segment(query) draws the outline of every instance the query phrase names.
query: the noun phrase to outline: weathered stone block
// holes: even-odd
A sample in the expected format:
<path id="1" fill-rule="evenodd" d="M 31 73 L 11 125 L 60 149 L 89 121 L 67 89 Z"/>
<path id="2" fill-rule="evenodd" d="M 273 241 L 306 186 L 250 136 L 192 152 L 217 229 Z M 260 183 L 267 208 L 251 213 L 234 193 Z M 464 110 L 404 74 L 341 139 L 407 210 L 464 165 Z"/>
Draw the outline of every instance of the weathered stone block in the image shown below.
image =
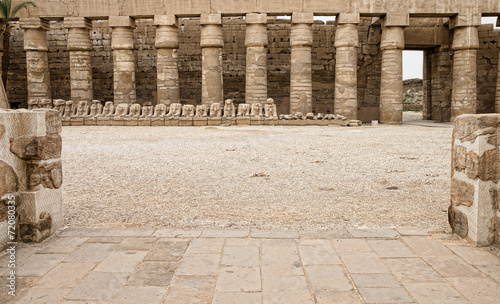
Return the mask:
<path id="1" fill-rule="evenodd" d="M 55 110 L 49 109 L 36 109 L 33 111 L 38 112 L 45 112 L 45 118 L 46 130 L 47 134 L 59 134 L 62 130 L 62 121 L 59 112 Z"/>
<path id="2" fill-rule="evenodd" d="M 313 13 L 293 13 L 292 16 L 292 23 L 299 24 L 313 24 L 314 22 L 314 17 Z"/>
<path id="3" fill-rule="evenodd" d="M 27 163 L 27 168 L 28 186 L 32 189 L 37 186 L 41 184 L 44 188 L 53 189 L 59 189 L 62 184 L 63 179 L 62 174 L 62 164 L 60 160 L 53 162 L 31 163 Z"/>
<path id="4" fill-rule="evenodd" d="M 474 185 L 468 182 L 462 181 L 452 177 L 451 184 L 451 203 L 454 205 L 460 205 L 471 206 L 474 201 L 474 191 L 475 193 Z"/>
<path id="5" fill-rule="evenodd" d="M 36 136 L 23 136 L 15 138 L 10 140 L 10 151 L 18 157 L 24 160 L 45 160 L 59 158 L 61 157 L 62 143 L 62 139 L 60 135 L 55 135 L 50 135 L 38 137 Z"/>
<path id="6" fill-rule="evenodd" d="M 71 120 L 71 126 L 83 126 L 84 124 L 84 118 L 78 118 L 72 117 Z"/>
<path id="7" fill-rule="evenodd" d="M 159 26 L 177 26 L 178 22 L 178 18 L 174 15 L 170 14 L 172 15 L 155 15 L 154 18 L 154 25 Z"/>
<path id="8" fill-rule="evenodd" d="M 485 181 L 490 180 L 497 182 L 498 181 L 497 174 L 497 168 L 496 164 L 497 160 L 497 149 L 486 150 L 480 157 L 475 151 L 470 151 L 467 153 L 466 166 L 466 173 L 469 178 L 474 179 L 478 178 Z"/>
<path id="9" fill-rule="evenodd" d="M 194 118 L 193 119 L 193 125 L 196 126 L 207 126 L 208 124 L 208 119 L 206 118 L 202 118 L 196 117 Z"/>
<path id="10" fill-rule="evenodd" d="M 453 166 L 456 171 L 461 171 L 465 170 L 466 166 L 467 154 L 467 150 L 466 148 L 462 146 L 456 145 L 453 149 Z"/>
<path id="11" fill-rule="evenodd" d="M 14 170 L 11 166 L 6 163 L 2 161 L 0 161 L 0 197 L 8 193 L 16 193 L 18 190 L 18 178 Z"/>
<path id="12" fill-rule="evenodd" d="M 239 125 L 250 125 L 250 118 L 248 117 L 237 117 L 236 120 L 236 124 Z"/>
<path id="13" fill-rule="evenodd" d="M 222 124 L 222 118 L 220 117 L 209 117 L 207 120 L 208 125 L 211 126 L 217 126 Z"/>
<path id="14" fill-rule="evenodd" d="M 179 126 L 193 126 L 193 118 L 180 117 L 178 121 L 179 121 Z"/>
<path id="15" fill-rule="evenodd" d="M 218 25 L 222 24 L 222 15 L 220 14 L 201 14 L 200 20 L 200 24 L 203 25 Z"/>
<path id="16" fill-rule="evenodd" d="M 452 229 L 452 232 L 462 237 L 466 237 L 468 233 L 468 220 L 466 215 L 457 209 L 452 205 L 450 205 L 448 211 L 448 217 L 449 223 Z"/>
<path id="17" fill-rule="evenodd" d="M 140 126 L 151 126 L 151 119 L 149 118 L 141 118 L 139 119 L 138 120 L 137 125 Z"/>
<path id="18" fill-rule="evenodd" d="M 110 16 L 108 21 L 109 27 L 118 27 L 135 28 L 136 24 L 135 23 L 135 19 L 132 18 L 128 16 Z"/>
<path id="19" fill-rule="evenodd" d="M 179 119 L 177 118 L 166 118 L 165 121 L 165 126 L 179 126 Z"/>
<path id="20" fill-rule="evenodd" d="M 404 27 L 409 26 L 409 14 L 407 13 L 387 13 L 385 17 L 382 22 L 384 27 L 391 27 L 395 26 L 400 27 Z"/>

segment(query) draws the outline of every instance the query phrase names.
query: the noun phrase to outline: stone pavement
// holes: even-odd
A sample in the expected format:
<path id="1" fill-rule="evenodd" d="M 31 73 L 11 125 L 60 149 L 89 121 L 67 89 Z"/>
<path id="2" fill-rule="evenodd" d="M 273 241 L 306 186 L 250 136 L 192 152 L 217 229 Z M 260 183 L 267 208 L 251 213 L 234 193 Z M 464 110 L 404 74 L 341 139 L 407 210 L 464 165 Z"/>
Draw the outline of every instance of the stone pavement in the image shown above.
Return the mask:
<path id="1" fill-rule="evenodd" d="M 314 303 L 500 303 L 500 258 L 485 248 L 474 248 L 465 241 L 444 233 L 431 233 L 426 229 L 368 229 L 313 231 L 240 229 L 236 230 L 221 229 L 183 230 L 139 228 L 68 228 L 41 244 L 20 244 L 17 249 L 17 296 L 13 298 L 7 294 L 6 279 L 8 255 L 0 255 L 0 274 L 4 280 L 0 286 L 0 303 L 130 303 L 225 303 L 233 304 L 258 303 L 300 304 Z"/>

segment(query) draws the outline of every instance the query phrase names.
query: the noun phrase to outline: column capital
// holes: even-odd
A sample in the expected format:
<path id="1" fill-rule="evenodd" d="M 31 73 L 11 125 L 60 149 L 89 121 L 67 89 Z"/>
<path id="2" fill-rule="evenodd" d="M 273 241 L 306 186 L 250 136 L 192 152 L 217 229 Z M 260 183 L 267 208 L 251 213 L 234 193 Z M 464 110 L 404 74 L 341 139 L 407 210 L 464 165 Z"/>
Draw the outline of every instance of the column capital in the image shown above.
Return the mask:
<path id="1" fill-rule="evenodd" d="M 222 25 L 222 15 L 220 14 L 201 14 L 200 19 L 200 24 L 203 25 Z"/>
<path id="2" fill-rule="evenodd" d="M 389 13 L 385 15 L 385 16 L 382 20 L 382 26 L 385 27 L 405 27 L 409 26 L 409 14 L 407 13 Z"/>
<path id="3" fill-rule="evenodd" d="M 463 27 L 455 28 L 451 48 L 454 51 L 462 50 L 475 49 L 479 48 L 479 41 L 478 28 L 474 26 Z"/>
<path id="4" fill-rule="evenodd" d="M 109 19 L 109 27 L 113 27 L 111 28 L 118 27 L 130 28 L 132 29 L 136 27 L 135 20 L 135 19 L 129 16 L 110 16 Z"/>
<path id="5" fill-rule="evenodd" d="M 395 27 L 387 27 L 382 30 L 382 35 L 380 47 L 381 50 L 398 49 L 404 49 L 404 31 L 403 27 L 397 26 L 393 26 Z"/>
<path id="6" fill-rule="evenodd" d="M 90 19 L 83 17 L 65 17 L 64 20 L 64 27 L 67 28 L 83 28 L 88 30 L 92 29 L 92 22 Z"/>
<path id="7" fill-rule="evenodd" d="M 292 17 L 291 22 L 294 24 L 313 24 L 314 22 L 314 17 L 313 13 L 292 13 Z"/>
<path id="8" fill-rule="evenodd" d="M 20 18 L 19 21 L 20 27 L 24 29 L 39 29 L 44 30 L 46 31 L 50 29 L 50 24 L 48 20 L 43 18 L 35 17 L 29 17 L 27 18 Z"/>
<path id="9" fill-rule="evenodd" d="M 159 26 L 173 26 L 177 27 L 178 25 L 178 19 L 176 15 L 171 14 L 169 15 L 155 15 L 154 18 L 154 25 L 158 27 Z"/>
<path id="10" fill-rule="evenodd" d="M 458 14 L 451 18 L 450 17 L 449 28 L 452 29 L 462 27 L 472 27 L 470 26 L 476 27 L 480 25 L 481 25 L 481 14 L 478 14 L 467 13 L 463 14 Z"/>
<path id="11" fill-rule="evenodd" d="M 256 13 L 248 13 L 245 18 L 246 22 L 246 24 L 267 24 L 267 14 L 263 13 L 264 14 Z"/>
<path id="12" fill-rule="evenodd" d="M 337 16 L 336 20 L 338 25 L 345 24 L 359 24 L 360 22 L 360 14 L 358 13 L 341 13 Z"/>
<path id="13" fill-rule="evenodd" d="M 359 39 L 358 30 L 355 23 L 342 23 L 337 26 L 335 37 L 334 45 L 336 48 L 343 47 L 359 47 Z"/>

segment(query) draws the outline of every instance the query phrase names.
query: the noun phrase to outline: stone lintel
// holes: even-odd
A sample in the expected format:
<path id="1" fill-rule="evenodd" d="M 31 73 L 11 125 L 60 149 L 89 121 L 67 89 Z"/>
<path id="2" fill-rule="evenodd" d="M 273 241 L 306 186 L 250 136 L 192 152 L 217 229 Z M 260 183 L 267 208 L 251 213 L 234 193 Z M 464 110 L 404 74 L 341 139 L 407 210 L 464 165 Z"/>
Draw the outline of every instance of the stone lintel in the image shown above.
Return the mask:
<path id="1" fill-rule="evenodd" d="M 67 28 L 81 28 L 88 29 L 88 30 L 92 29 L 92 21 L 87 18 L 83 17 L 65 17 L 64 20 L 64 27 Z"/>
<path id="2" fill-rule="evenodd" d="M 135 19 L 128 16 L 110 16 L 109 19 L 109 27 L 120 27 L 131 28 L 135 28 L 136 24 L 135 23 Z"/>
<path id="3" fill-rule="evenodd" d="M 246 24 L 267 24 L 267 14 L 252 13 L 248 13 L 245 18 L 246 22 Z"/>
<path id="4" fill-rule="evenodd" d="M 313 13 L 293 13 L 292 16 L 292 23 L 299 24 L 313 24 L 314 22 L 314 17 Z"/>
<path id="5" fill-rule="evenodd" d="M 20 18 L 19 21 L 20 27 L 24 29 L 39 29 L 44 30 L 46 31 L 50 29 L 50 24 L 48 20 L 43 18 L 35 17 L 30 17 L 28 18 Z"/>
<path id="6" fill-rule="evenodd" d="M 168 15 L 155 15 L 154 18 L 154 25 L 157 26 L 178 26 L 178 20 L 177 16 L 176 16 L 172 14 Z"/>
<path id="7" fill-rule="evenodd" d="M 360 20 L 360 14 L 358 13 L 340 13 L 337 17 L 337 24 L 359 24 Z"/>
<path id="8" fill-rule="evenodd" d="M 201 14 L 200 19 L 200 24 L 203 25 L 222 25 L 222 15 L 220 14 Z"/>
<path id="9" fill-rule="evenodd" d="M 477 14 L 467 13 L 465 14 L 458 14 L 450 19 L 449 26 L 450 30 L 458 27 L 477 26 L 481 25 L 481 14 Z"/>
<path id="10" fill-rule="evenodd" d="M 409 26 L 409 14 L 407 13 L 389 13 L 387 14 L 386 14 L 382 21 L 382 26 L 387 27 L 405 27 Z"/>

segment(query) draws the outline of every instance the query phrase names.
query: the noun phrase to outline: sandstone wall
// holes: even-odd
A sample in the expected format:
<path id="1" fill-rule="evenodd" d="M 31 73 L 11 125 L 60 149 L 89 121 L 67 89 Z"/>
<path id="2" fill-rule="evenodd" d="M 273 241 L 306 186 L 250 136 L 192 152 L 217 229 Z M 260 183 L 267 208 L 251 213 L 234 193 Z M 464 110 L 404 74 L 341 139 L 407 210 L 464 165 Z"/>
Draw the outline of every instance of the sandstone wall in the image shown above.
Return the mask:
<path id="1" fill-rule="evenodd" d="M 62 144 L 60 134 L 62 129 L 61 120 L 57 111 L 44 109 L 29 111 L 23 110 L 0 110 L 0 248 L 6 245 L 7 241 L 14 241 L 8 233 L 8 228 L 17 235 L 17 241 L 32 242 L 38 242 L 56 232 L 63 224 L 62 201 L 62 193 L 61 189 L 62 181 L 61 152 Z"/>
<path id="2" fill-rule="evenodd" d="M 358 51 L 358 104 L 359 118 L 365 121 L 378 118 L 381 54 L 379 47 L 381 36 L 381 27 L 376 25 L 370 26 L 372 18 L 362 18 L 358 27 L 360 44 Z M 333 22 L 316 21 L 313 25 L 314 41 L 312 52 L 313 108 L 314 112 L 333 113 L 335 57 L 334 43 L 336 27 Z M 288 112 L 290 79 L 290 20 L 270 18 L 268 26 L 268 95 L 275 99 L 280 114 Z M 199 19 L 179 18 L 179 36 L 180 40 L 179 57 L 180 97 L 183 103 L 194 104 L 201 102 L 201 56 Z M 224 97 L 234 99 L 237 104 L 243 102 L 245 95 L 245 70 L 246 50 L 244 45 L 245 37 L 245 23 L 241 17 L 226 18 L 223 23 L 224 48 L 223 57 L 224 81 Z M 137 19 L 137 26 L 135 30 L 137 99 L 139 103 L 154 101 L 156 94 L 156 53 L 154 42 L 156 30 L 151 19 Z M 448 45 L 426 48 L 426 54 L 430 63 L 430 88 L 429 97 L 433 108 L 430 118 L 442 121 L 449 121 L 450 113 L 452 60 L 453 54 Z M 478 113 L 491 112 L 494 106 L 497 67 L 498 63 L 498 30 L 493 30 L 491 26 L 481 26 L 479 33 L 481 45 L 477 55 L 478 75 Z M 94 47 L 92 55 L 94 98 L 102 101 L 113 100 L 113 59 L 111 51 L 111 31 L 107 21 L 94 21 L 91 36 Z M 67 30 L 60 21 L 51 21 L 51 28 L 48 33 L 49 41 L 49 63 L 52 87 L 52 98 L 70 100 L 69 66 L 69 53 L 66 47 Z M 11 48 L 12 58 L 7 89 L 10 101 L 26 107 L 26 58 L 23 49 L 23 32 L 14 24 Z M 412 24 L 416 26 L 431 26 L 428 24 Z"/>
<path id="3" fill-rule="evenodd" d="M 479 246 L 486 246 L 495 243 L 500 244 L 500 134 L 500 114 L 483 114 L 481 115 L 463 115 L 456 118 L 454 125 L 452 147 L 451 204 L 449 208 L 449 221 L 454 233 L 467 238 Z"/>

